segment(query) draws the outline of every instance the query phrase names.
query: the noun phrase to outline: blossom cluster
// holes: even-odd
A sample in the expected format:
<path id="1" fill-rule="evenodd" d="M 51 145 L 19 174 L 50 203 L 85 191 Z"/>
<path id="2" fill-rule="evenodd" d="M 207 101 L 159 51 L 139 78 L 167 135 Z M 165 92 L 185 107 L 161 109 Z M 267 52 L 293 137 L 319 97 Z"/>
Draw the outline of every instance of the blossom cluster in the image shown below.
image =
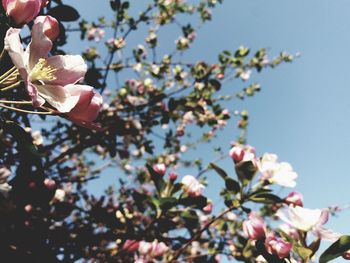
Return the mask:
<path id="1" fill-rule="evenodd" d="M 13 0 L 3 0 L 2 3 L 7 15 L 15 22 L 16 27 L 20 27 L 34 19 L 34 23 L 31 31 L 32 39 L 25 51 L 21 43 L 20 36 L 21 29 L 17 28 L 9 28 L 6 34 L 5 41 L 5 48 L 17 70 L 12 74 L 19 74 L 23 81 L 26 89 L 34 107 L 43 107 L 47 102 L 53 111 L 59 114 L 63 114 L 74 123 L 91 128 L 96 128 L 99 126 L 94 123 L 103 104 L 103 97 L 90 86 L 79 84 L 83 79 L 87 70 L 87 66 L 80 55 L 63 55 L 49 56 L 53 43 L 59 36 L 59 23 L 53 16 L 37 16 L 42 8 L 46 6 L 49 1 L 39 0 L 21 1 Z"/>

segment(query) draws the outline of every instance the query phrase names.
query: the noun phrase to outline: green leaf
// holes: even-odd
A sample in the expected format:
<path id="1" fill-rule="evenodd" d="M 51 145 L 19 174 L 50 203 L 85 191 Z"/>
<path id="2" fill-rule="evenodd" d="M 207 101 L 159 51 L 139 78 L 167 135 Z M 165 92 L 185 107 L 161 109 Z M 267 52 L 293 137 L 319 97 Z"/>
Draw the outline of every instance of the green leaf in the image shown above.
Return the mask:
<path id="1" fill-rule="evenodd" d="M 243 185 L 247 185 L 253 178 L 255 174 L 257 171 L 257 169 L 252 161 L 243 161 L 245 162 L 240 162 L 234 166 L 238 177 L 239 179 L 243 184 Z"/>
<path id="2" fill-rule="evenodd" d="M 161 201 L 159 202 L 159 206 L 160 206 L 162 210 L 168 210 L 173 207 L 177 205 L 177 199 L 173 197 L 168 197 L 166 198 L 162 198 L 158 201 Z"/>
<path id="3" fill-rule="evenodd" d="M 49 10 L 48 14 L 56 18 L 57 20 L 66 22 L 75 21 L 79 19 L 80 17 L 80 15 L 76 9 L 71 6 L 65 5 L 59 5 Z"/>
<path id="4" fill-rule="evenodd" d="M 219 175 L 225 180 L 225 185 L 226 189 L 235 193 L 237 193 L 240 191 L 240 187 L 239 183 L 235 180 L 229 177 L 226 172 L 215 164 L 214 163 L 210 163 L 209 168 L 211 168 L 215 170 L 218 174 Z"/>
<path id="5" fill-rule="evenodd" d="M 218 174 L 219 175 L 225 180 L 229 177 L 227 173 L 221 168 L 215 164 L 214 163 L 210 163 L 209 166 L 209 168 L 214 169 Z"/>
<path id="6" fill-rule="evenodd" d="M 345 252 L 350 249 L 350 236 L 344 236 L 341 236 L 338 240 L 325 250 L 323 254 L 320 257 L 319 263 L 325 263 L 330 261 L 340 256 Z"/>
<path id="7" fill-rule="evenodd" d="M 254 202 L 259 203 L 271 204 L 276 203 L 280 203 L 284 201 L 279 197 L 273 194 L 267 193 L 261 193 L 263 194 L 259 194 L 251 196 L 250 197 L 249 199 Z"/>

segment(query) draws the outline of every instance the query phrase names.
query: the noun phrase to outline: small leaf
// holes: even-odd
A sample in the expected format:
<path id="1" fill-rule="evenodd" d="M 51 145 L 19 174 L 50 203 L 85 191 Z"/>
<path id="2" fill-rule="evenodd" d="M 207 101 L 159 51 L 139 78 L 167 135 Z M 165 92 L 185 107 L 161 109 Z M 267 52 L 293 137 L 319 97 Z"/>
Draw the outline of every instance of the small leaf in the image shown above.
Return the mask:
<path id="1" fill-rule="evenodd" d="M 215 164 L 214 163 L 210 163 L 209 166 L 209 168 L 214 169 L 218 174 L 219 175 L 225 180 L 229 177 L 225 171 Z"/>
<path id="2" fill-rule="evenodd" d="M 311 249 L 295 245 L 294 244 L 294 248 L 295 250 L 299 255 L 305 262 L 309 262 L 308 261 L 312 255 L 313 253 L 313 251 Z"/>
<path id="3" fill-rule="evenodd" d="M 325 250 L 323 254 L 320 257 L 319 263 L 325 263 L 330 261 L 340 256 L 345 252 L 350 249 L 350 236 L 341 236 L 338 240 Z"/>
<path id="4" fill-rule="evenodd" d="M 211 168 L 215 170 L 225 181 L 225 185 L 226 189 L 235 193 L 237 193 L 240 191 L 240 187 L 239 183 L 235 180 L 229 177 L 226 172 L 215 164 L 214 163 L 210 163 L 209 168 Z"/>
<path id="5" fill-rule="evenodd" d="M 254 202 L 259 203 L 271 204 L 276 203 L 280 203 L 284 201 L 279 197 L 273 194 L 265 193 L 261 194 L 259 194 L 251 196 L 249 199 Z"/>
<path id="6" fill-rule="evenodd" d="M 67 5 L 60 5 L 51 9 L 48 13 L 48 15 L 50 15 L 56 18 L 57 20 L 67 22 L 75 21 L 79 19 L 80 17 L 80 16 L 78 12 L 75 8 L 72 7 Z"/>

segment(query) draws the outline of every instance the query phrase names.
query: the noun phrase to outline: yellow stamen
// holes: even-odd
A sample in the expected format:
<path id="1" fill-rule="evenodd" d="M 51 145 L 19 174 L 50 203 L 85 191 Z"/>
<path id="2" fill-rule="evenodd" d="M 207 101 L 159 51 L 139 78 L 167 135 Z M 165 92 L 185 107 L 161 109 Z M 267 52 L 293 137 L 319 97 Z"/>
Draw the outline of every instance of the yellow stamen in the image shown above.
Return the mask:
<path id="1" fill-rule="evenodd" d="M 39 81 L 49 81 L 56 80 L 57 78 L 54 73 L 58 70 L 50 66 L 46 65 L 46 60 L 41 58 L 31 71 L 30 74 L 30 78 L 32 82 Z"/>

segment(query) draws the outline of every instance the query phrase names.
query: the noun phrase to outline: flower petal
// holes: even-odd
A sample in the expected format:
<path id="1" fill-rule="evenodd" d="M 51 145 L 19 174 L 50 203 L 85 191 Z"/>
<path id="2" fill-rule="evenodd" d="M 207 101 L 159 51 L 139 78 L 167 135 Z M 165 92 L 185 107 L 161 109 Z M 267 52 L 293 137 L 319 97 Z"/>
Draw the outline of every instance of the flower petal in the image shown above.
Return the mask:
<path id="1" fill-rule="evenodd" d="M 44 30 L 43 23 L 34 23 L 31 34 L 32 35 L 32 39 L 28 47 L 27 48 L 27 52 L 29 52 L 29 60 L 28 65 L 29 69 L 31 69 L 36 65 L 40 58 L 47 58 L 50 51 L 52 47 L 52 43 L 50 39 L 44 34 Z"/>
<path id="2" fill-rule="evenodd" d="M 314 235 L 324 240 L 331 241 L 329 242 L 334 242 L 340 238 L 341 236 L 341 234 L 332 231 L 332 230 L 321 227 L 318 227 L 312 231 Z"/>
<path id="3" fill-rule="evenodd" d="M 60 55 L 51 57 L 46 60 L 46 66 L 50 66 L 51 68 L 57 70 L 53 73 L 56 77 L 56 80 L 45 81 L 45 83 L 52 85 L 58 85 L 65 86 L 69 84 L 74 84 L 80 80 L 84 77 L 87 70 L 87 66 L 83 58 L 79 55 Z"/>
<path id="4" fill-rule="evenodd" d="M 13 63 L 17 69 L 25 69 L 25 65 L 26 63 L 25 59 L 24 50 L 20 40 L 20 29 L 11 28 L 7 30 L 5 38 L 4 47 L 4 48 L 8 53 Z"/>
<path id="5" fill-rule="evenodd" d="M 278 210 L 276 214 L 281 220 L 296 228 L 300 230 L 307 231 L 311 230 L 311 229 L 317 225 L 320 219 L 322 211 L 319 209 L 309 209 L 298 206 L 292 207 L 294 206 L 288 206 L 290 207 L 285 206 L 285 207 Z"/>
<path id="6" fill-rule="evenodd" d="M 36 87 L 40 96 L 44 98 L 48 103 L 54 107 L 60 112 L 65 113 L 69 112 L 72 108 L 74 108 L 77 103 L 79 99 L 79 95 L 73 96 L 69 93 L 65 87 L 57 85 L 36 85 Z"/>

